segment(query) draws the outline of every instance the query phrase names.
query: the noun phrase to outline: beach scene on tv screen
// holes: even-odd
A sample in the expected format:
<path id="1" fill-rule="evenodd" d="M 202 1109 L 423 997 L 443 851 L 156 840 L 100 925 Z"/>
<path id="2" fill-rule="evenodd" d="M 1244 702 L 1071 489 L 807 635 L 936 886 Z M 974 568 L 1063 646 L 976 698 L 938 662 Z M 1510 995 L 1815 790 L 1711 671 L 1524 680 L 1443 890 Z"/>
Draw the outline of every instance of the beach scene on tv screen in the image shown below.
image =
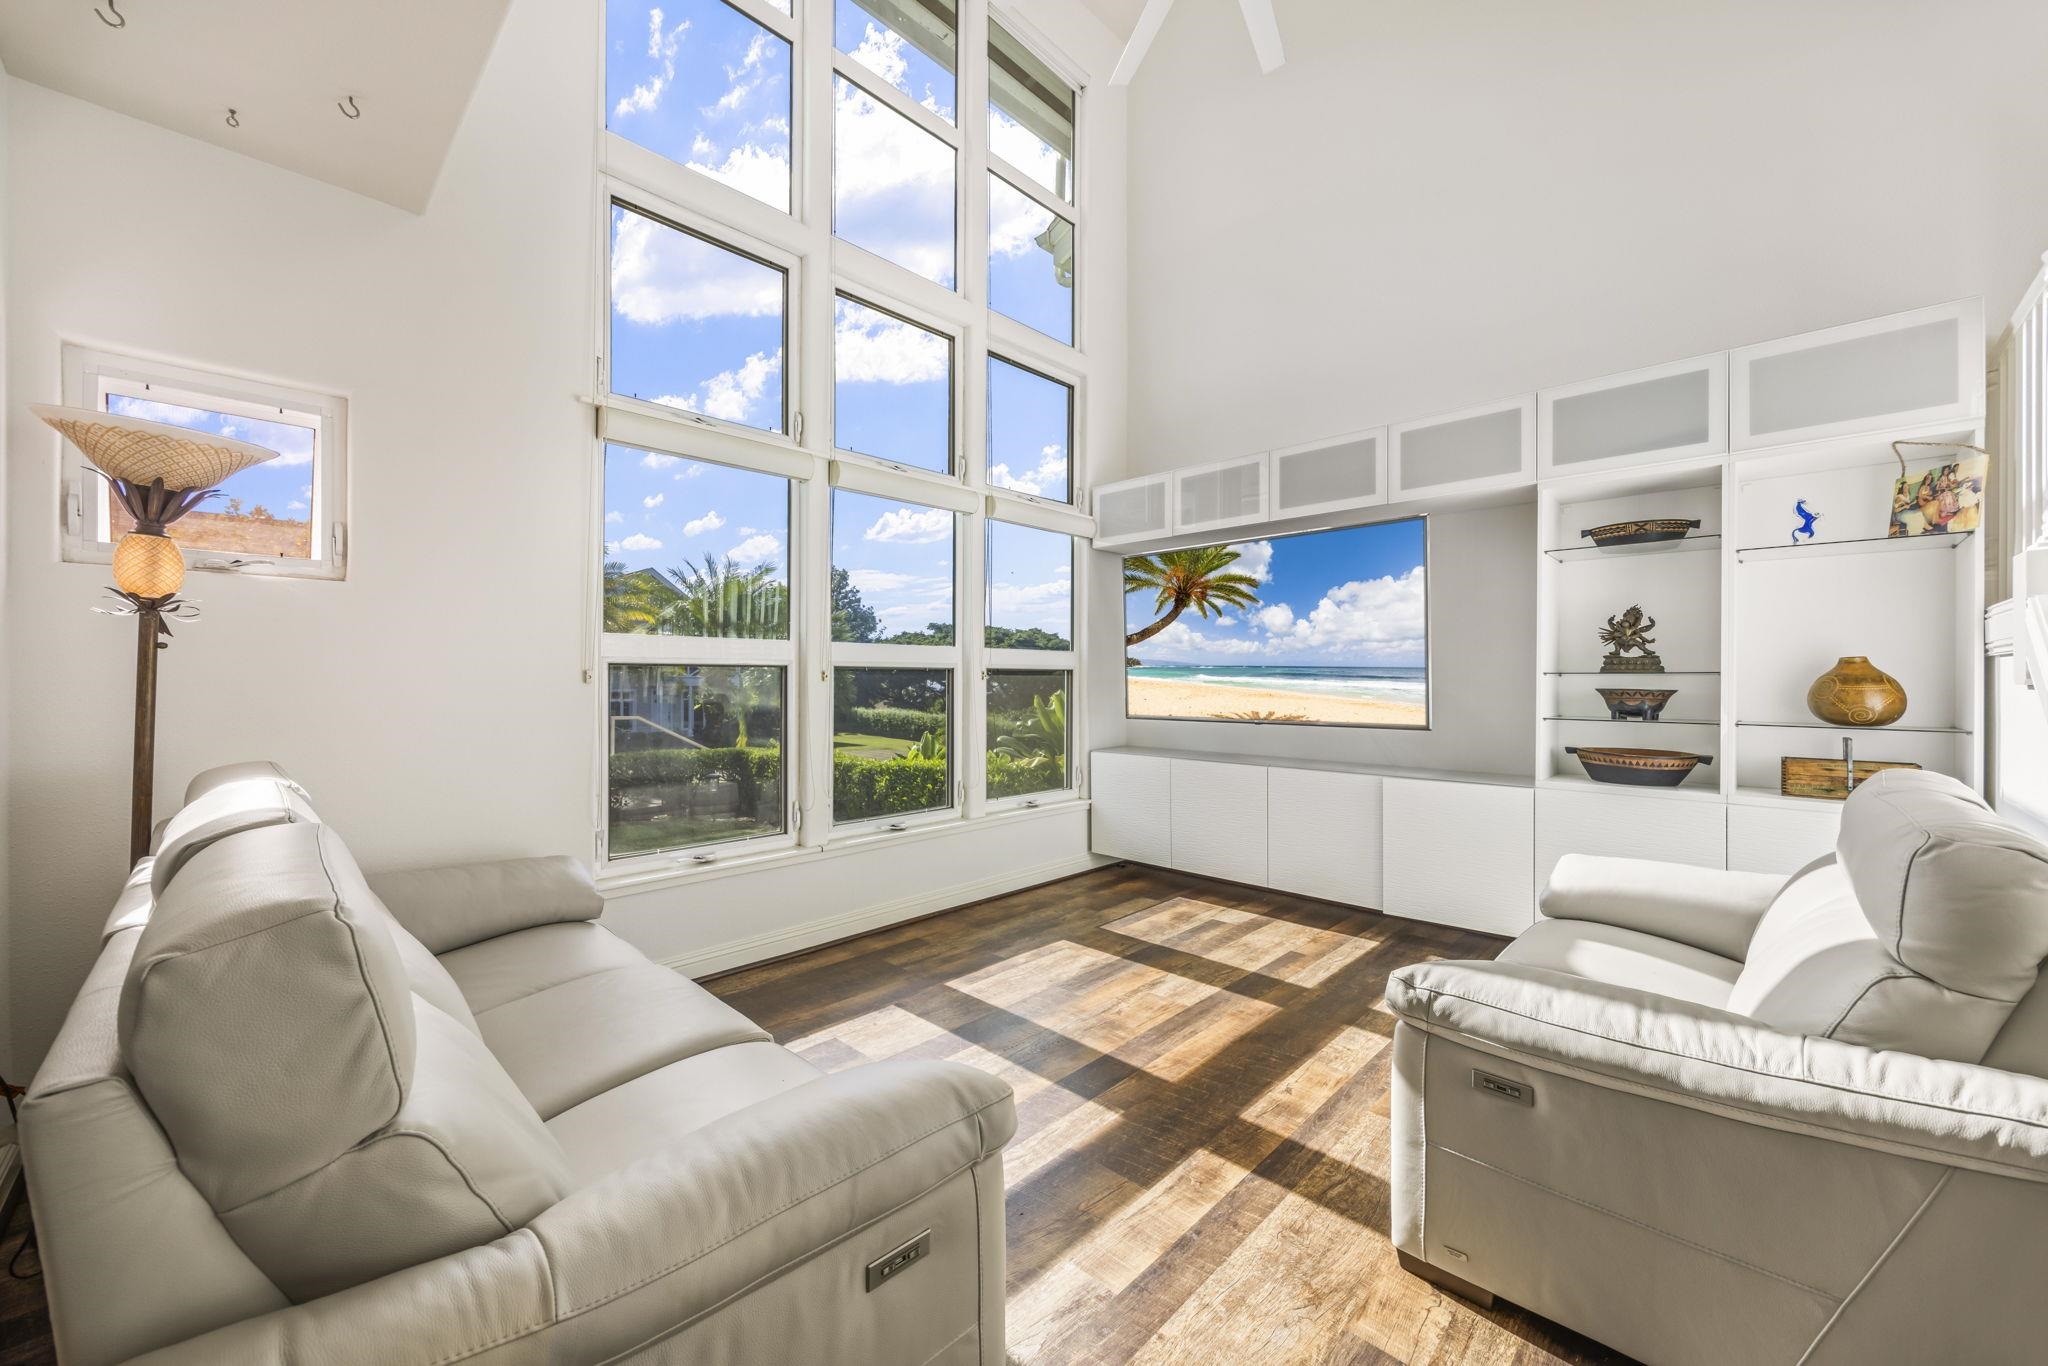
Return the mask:
<path id="1" fill-rule="evenodd" d="M 1127 714 L 1134 718 L 1411 727 L 1427 726 L 1426 520 L 1413 519 L 1135 556 L 1125 559 Z"/>

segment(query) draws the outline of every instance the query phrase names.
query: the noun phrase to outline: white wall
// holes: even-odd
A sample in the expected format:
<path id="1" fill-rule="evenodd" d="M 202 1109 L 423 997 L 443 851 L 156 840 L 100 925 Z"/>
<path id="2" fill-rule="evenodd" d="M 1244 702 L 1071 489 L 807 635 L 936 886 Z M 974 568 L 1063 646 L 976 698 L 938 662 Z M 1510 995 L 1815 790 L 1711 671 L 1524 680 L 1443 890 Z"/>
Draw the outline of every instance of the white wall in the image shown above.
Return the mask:
<path id="1" fill-rule="evenodd" d="M 1984 294 L 1990 319 L 2005 318 L 2048 242 L 2048 83 L 2039 79 L 2048 12 L 2037 0 L 1822 0 L 1649 6 L 1622 0 L 1474 0 L 1454 5 L 1281 2 L 1287 65 L 1260 77 L 1236 5 L 1190 0 L 1174 8 L 1131 89 L 1132 383 L 1127 474 L 1193 464 L 1431 414 L 1480 401 L 1961 296 Z M 1532 602 L 1530 509 L 1437 520 L 1431 600 L 1438 726 L 1431 735 L 1131 722 L 1121 734 L 1138 743 L 1525 771 Z"/>
<path id="2" fill-rule="evenodd" d="M 595 196 L 597 28 L 584 4 L 514 4 L 427 213 L 417 217 L 15 80 L 11 85 L 13 307 L 8 315 L 11 560 L 7 657 L 13 704 L 10 895 L 33 910 L 12 932 L 14 1065 L 25 1072 L 38 1060 L 83 976 L 124 869 L 133 627 L 93 614 L 107 569 L 59 561 L 57 443 L 18 404 L 59 398 L 59 343 L 68 340 L 254 374 L 349 397 L 352 442 L 349 579 L 336 584 L 194 575 L 186 588 L 207 610 L 164 654 L 159 734 L 160 815 L 200 767 L 252 756 L 272 756 L 305 782 L 367 868 L 591 848 L 597 705 L 585 682 L 592 414 L 575 396 L 590 384 L 601 217 Z M 657 956 L 704 962 L 717 946 L 845 923 L 856 912 L 910 914 L 1085 860 L 1085 829 L 1078 813 L 922 843 L 915 858 L 878 850 L 805 865 L 803 873 L 730 875 L 621 900 L 618 923 Z M 1087 306 L 1107 363 L 1088 415 L 1094 443 L 1121 432 L 1121 96 L 1096 102 L 1108 137 L 1090 173 L 1107 186 L 1097 234 L 1105 280 Z M 1114 59 L 1110 36 L 1065 0 L 1029 8 L 1049 37 L 1075 40 L 1077 61 Z"/>
<path id="3" fill-rule="evenodd" d="M 4 66 L 0 66 L 0 510 L 9 505 L 12 497 L 12 470 L 9 456 L 7 351 L 5 321 L 9 315 L 9 265 L 8 234 L 9 210 L 12 200 L 7 149 L 10 120 L 9 83 Z M 7 793 L 10 779 L 8 670 L 4 658 L 0 658 L 0 949 L 8 945 L 11 914 L 9 883 L 10 848 Z M 0 1073 L 11 1079 L 27 1079 L 13 1065 L 10 972 L 0 968 Z M 8 585 L 8 530 L 4 513 L 0 513 L 0 650 L 11 640 Z"/>

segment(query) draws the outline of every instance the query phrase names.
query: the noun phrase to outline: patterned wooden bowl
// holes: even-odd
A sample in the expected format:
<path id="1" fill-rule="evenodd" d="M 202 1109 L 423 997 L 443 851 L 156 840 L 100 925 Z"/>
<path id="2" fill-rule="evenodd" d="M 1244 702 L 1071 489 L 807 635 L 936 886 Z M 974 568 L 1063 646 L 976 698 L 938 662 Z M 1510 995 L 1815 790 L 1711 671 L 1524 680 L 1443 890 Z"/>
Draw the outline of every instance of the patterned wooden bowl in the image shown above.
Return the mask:
<path id="1" fill-rule="evenodd" d="M 1694 753 L 1656 749 L 1566 746 L 1566 752 L 1577 756 L 1587 776 L 1594 781 L 1613 784 L 1666 787 L 1679 785 L 1696 766 L 1713 763 L 1713 757 Z"/>
<path id="2" fill-rule="evenodd" d="M 1607 547 L 1665 541 L 1684 538 L 1688 532 L 1701 526 L 1701 519 L 1657 518 L 1619 522 L 1582 530 L 1580 535 L 1593 541 L 1596 546 Z"/>

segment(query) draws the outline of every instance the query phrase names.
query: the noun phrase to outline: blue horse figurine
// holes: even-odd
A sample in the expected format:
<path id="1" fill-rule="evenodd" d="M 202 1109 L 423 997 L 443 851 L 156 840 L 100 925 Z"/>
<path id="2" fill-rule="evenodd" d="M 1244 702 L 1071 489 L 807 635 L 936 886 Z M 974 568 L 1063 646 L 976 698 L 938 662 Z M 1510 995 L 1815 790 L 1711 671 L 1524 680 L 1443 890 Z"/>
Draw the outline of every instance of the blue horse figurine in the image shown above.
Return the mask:
<path id="1" fill-rule="evenodd" d="M 1792 540 L 1795 545 L 1803 538 L 1810 540 L 1816 536 L 1815 526 L 1821 514 L 1809 510 L 1804 499 L 1800 499 L 1795 504 L 1795 511 L 1801 522 L 1792 532 Z"/>

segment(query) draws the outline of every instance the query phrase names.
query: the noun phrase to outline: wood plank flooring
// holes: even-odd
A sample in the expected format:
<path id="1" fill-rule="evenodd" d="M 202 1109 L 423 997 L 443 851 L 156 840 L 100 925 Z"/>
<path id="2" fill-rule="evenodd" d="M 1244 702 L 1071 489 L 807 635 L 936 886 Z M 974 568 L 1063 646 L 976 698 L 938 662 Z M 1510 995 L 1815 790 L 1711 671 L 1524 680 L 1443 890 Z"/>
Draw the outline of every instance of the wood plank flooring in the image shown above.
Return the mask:
<path id="1" fill-rule="evenodd" d="M 1429 958 L 1493 957 L 1505 940 L 1134 866 L 1120 865 L 722 977 L 708 987 L 827 1071 L 890 1057 L 949 1057 L 985 1068 L 1016 1088 L 1019 1130 L 1006 1152 L 1010 1359 L 1022 1366 L 1119 1363 L 1515 1364 L 1624 1362 L 1625 1358 L 1509 1305 L 1485 1312 L 1399 1271 L 1388 1237 L 1388 1097 L 1392 1023 L 1381 996 L 1390 971 Z"/>

